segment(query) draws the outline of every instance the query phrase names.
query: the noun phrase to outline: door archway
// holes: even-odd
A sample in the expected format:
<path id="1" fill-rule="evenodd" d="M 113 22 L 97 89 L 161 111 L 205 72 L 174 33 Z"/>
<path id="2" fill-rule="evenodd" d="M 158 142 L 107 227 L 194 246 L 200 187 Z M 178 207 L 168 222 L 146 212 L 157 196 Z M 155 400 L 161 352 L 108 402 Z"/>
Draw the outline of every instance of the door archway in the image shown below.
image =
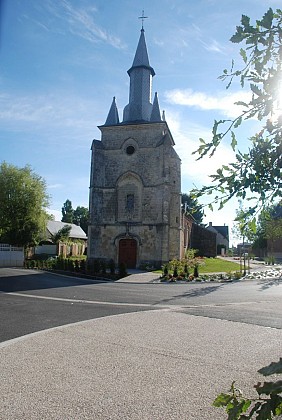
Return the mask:
<path id="1" fill-rule="evenodd" d="M 136 268 L 137 256 L 137 244 L 136 240 L 132 239 L 121 239 L 119 242 L 119 263 L 124 263 L 126 266 L 126 268 Z"/>

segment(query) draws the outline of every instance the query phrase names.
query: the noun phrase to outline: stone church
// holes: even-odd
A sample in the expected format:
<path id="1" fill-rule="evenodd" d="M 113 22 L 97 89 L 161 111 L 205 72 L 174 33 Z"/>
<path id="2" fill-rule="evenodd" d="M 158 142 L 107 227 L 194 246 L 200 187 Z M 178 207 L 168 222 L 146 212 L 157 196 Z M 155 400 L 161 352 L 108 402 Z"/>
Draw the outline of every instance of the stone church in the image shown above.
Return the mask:
<path id="1" fill-rule="evenodd" d="M 162 118 L 156 92 L 152 101 L 152 82 L 155 72 L 149 61 L 143 26 L 133 62 L 128 74 L 130 79 L 129 102 L 124 108 L 122 122 L 119 117 L 116 102 L 114 97 L 104 125 L 98 127 L 101 132 L 101 140 L 93 140 L 91 165 L 89 206 L 90 214 L 90 224 L 88 234 L 88 260 L 114 260 L 116 264 L 123 262 L 127 268 L 142 267 L 145 263 L 156 267 L 174 258 L 180 258 L 183 247 L 183 234 L 181 226 L 181 161 L 174 148 L 174 141 L 163 113 Z"/>

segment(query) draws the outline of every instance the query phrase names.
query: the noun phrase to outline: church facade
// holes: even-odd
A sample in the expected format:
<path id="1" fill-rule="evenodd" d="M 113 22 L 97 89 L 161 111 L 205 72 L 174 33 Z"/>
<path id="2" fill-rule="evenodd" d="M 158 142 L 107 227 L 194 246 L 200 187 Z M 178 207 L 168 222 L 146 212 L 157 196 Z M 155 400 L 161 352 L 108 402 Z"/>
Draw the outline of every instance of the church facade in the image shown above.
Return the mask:
<path id="1" fill-rule="evenodd" d="M 156 267 L 174 258 L 180 258 L 183 250 L 183 236 L 181 218 L 181 161 L 174 148 L 174 141 L 166 121 L 160 112 L 157 93 L 151 101 L 152 78 L 155 74 L 154 69 L 150 66 L 144 32 L 142 28 L 132 67 L 127 71 L 130 78 L 129 102 L 124 108 L 122 121 L 120 122 L 116 102 L 114 98 L 104 125 L 98 127 L 101 132 L 101 140 L 93 140 L 92 147 L 89 206 L 90 222 L 88 233 L 88 260 L 113 260 L 117 264 L 123 262 L 127 268 L 134 268 L 149 264 Z"/>

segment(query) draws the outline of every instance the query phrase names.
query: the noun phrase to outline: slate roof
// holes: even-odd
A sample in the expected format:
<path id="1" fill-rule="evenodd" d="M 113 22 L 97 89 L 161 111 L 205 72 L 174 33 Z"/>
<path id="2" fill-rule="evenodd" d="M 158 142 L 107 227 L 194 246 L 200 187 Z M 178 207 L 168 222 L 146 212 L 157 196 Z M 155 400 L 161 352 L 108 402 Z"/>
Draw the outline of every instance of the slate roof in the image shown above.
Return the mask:
<path id="1" fill-rule="evenodd" d="M 229 235 L 229 231 L 228 226 L 214 226 L 212 225 L 213 228 L 225 238 L 228 239 Z"/>
<path id="2" fill-rule="evenodd" d="M 69 237 L 75 239 L 82 239 L 87 240 L 87 236 L 81 227 L 74 224 L 67 223 L 58 221 L 48 221 L 47 224 L 47 230 L 50 234 L 54 235 L 61 229 L 66 225 L 71 226 L 71 229 Z"/>

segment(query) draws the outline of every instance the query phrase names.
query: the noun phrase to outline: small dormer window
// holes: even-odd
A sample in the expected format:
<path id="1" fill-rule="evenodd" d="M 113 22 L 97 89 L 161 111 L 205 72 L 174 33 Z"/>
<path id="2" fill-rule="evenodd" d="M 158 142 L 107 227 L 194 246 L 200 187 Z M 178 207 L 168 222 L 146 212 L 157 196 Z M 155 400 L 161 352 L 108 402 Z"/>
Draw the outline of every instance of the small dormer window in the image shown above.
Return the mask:
<path id="1" fill-rule="evenodd" d="M 126 152 L 129 156 L 130 155 L 134 154 L 135 150 L 134 146 L 130 145 L 126 147 Z"/>

